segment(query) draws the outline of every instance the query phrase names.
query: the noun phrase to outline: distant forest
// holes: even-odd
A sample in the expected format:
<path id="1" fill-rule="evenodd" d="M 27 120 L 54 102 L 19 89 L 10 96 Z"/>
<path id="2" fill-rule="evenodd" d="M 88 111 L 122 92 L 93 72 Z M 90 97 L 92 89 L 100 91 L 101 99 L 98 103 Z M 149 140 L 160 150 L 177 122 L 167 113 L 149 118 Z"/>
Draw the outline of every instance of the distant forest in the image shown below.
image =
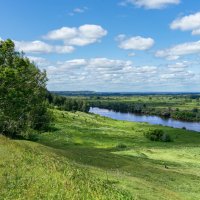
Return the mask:
<path id="1" fill-rule="evenodd" d="M 136 96 L 140 95 L 141 96 L 158 95 L 191 95 L 191 97 L 198 97 L 200 94 L 200 92 L 104 92 L 86 91 L 52 91 L 50 92 L 57 95 L 66 96 Z"/>

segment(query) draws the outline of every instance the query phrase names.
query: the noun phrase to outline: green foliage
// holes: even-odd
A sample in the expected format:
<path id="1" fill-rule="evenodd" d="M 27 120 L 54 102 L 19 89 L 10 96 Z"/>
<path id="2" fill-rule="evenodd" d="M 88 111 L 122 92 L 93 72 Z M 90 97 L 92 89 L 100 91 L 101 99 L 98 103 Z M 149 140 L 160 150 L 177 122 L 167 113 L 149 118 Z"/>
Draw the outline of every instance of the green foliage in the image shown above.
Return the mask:
<path id="1" fill-rule="evenodd" d="M 192 100 L 190 95 L 155 95 L 151 96 L 143 94 L 145 95 L 129 96 L 103 96 L 98 99 L 93 97 L 88 99 L 91 107 L 95 107 L 104 108 L 112 110 L 119 112 L 126 112 L 140 114 L 150 115 L 154 115 L 159 116 L 165 118 L 171 118 L 179 120 L 188 121 L 193 121 L 200 122 L 200 106 L 199 101 L 200 95 L 195 95 L 195 99 Z"/>
<path id="2" fill-rule="evenodd" d="M 146 133 L 145 134 L 145 135 L 149 140 L 154 141 L 169 142 L 173 141 L 172 140 L 171 137 L 167 134 L 161 129 L 153 129 L 155 130 L 151 130 Z"/>
<path id="3" fill-rule="evenodd" d="M 123 143 L 120 143 L 116 145 L 116 148 L 119 149 L 126 149 L 127 147 L 127 145 Z"/>
<path id="4" fill-rule="evenodd" d="M 86 101 L 79 98 L 68 98 L 63 96 L 59 96 L 54 94 L 49 93 L 47 97 L 49 103 L 55 106 L 61 110 L 68 111 L 75 111 L 88 112 L 89 110 L 89 105 Z"/>
<path id="5" fill-rule="evenodd" d="M 25 58 L 23 54 L 16 52 L 14 48 L 14 43 L 10 40 L 0 41 L 0 133 L 4 134 L 11 137 L 16 137 L 20 135 L 27 135 L 27 131 L 31 128 L 39 130 L 43 130 L 47 128 L 51 120 L 51 115 L 48 110 L 47 103 L 45 99 L 46 91 L 46 82 L 47 80 L 45 72 L 41 72 L 35 65 L 36 64 L 30 62 L 29 59 Z"/>
<path id="6" fill-rule="evenodd" d="M 164 142 L 172 142 L 172 140 L 170 136 L 171 135 L 169 135 L 165 133 L 164 133 L 161 138 L 161 141 Z"/>
<path id="7" fill-rule="evenodd" d="M 194 109 L 190 111 L 177 111 L 172 113 L 172 116 L 175 120 L 176 119 L 187 121 L 199 121 L 200 117 L 200 112 L 199 114 L 198 109 Z"/>

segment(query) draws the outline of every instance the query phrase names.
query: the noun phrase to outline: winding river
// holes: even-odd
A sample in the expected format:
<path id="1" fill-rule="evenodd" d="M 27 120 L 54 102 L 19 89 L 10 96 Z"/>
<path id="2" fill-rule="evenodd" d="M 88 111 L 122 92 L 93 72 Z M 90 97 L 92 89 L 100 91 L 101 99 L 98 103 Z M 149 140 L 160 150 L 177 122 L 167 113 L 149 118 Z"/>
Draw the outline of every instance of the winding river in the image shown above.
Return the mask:
<path id="1" fill-rule="evenodd" d="M 198 122 L 188 122 L 177 120 L 171 119 L 173 118 L 166 119 L 156 116 L 141 115 L 130 113 L 126 113 L 116 112 L 112 110 L 104 109 L 95 107 L 91 107 L 89 111 L 91 113 L 98 114 L 102 116 L 108 117 L 113 119 L 129 121 L 138 122 L 147 122 L 147 123 L 160 125 L 167 126 L 175 128 L 181 128 L 185 127 L 188 131 L 189 130 L 200 132 L 200 123 Z"/>

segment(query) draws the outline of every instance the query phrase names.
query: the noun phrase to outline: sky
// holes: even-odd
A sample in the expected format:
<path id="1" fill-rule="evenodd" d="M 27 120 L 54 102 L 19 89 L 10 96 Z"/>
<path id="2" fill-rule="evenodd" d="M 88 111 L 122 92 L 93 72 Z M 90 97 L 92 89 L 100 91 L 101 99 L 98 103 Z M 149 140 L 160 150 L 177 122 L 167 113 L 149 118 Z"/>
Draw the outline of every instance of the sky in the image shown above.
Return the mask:
<path id="1" fill-rule="evenodd" d="M 0 0 L 0 39 L 4 40 L 9 38 L 13 40 L 17 51 L 23 51 L 29 59 L 35 63 L 42 70 L 46 70 L 48 78 L 47 88 L 52 91 L 79 91 L 84 90 L 104 92 L 200 92 L 200 0 L 194 0 L 86 0 L 4 0 Z"/>

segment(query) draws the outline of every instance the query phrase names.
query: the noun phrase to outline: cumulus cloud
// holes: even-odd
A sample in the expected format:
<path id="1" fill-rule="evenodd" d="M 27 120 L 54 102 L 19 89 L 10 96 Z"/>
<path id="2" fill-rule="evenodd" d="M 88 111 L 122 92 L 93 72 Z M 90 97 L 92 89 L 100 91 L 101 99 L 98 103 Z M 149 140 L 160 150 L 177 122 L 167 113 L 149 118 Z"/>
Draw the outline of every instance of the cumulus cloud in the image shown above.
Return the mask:
<path id="1" fill-rule="evenodd" d="M 200 12 L 197 12 L 197 13 L 186 16 L 179 18 L 175 19 L 170 25 L 170 28 L 174 30 L 177 29 L 184 31 L 192 31 L 192 35 L 200 35 Z"/>
<path id="2" fill-rule="evenodd" d="M 171 64 L 168 65 L 169 68 L 180 68 L 178 69 L 182 68 L 183 69 L 187 68 L 190 63 L 191 62 L 185 61 L 180 61 L 182 62 L 178 62 Z"/>
<path id="3" fill-rule="evenodd" d="M 104 58 L 92 58 L 90 59 L 76 59 L 59 62 L 50 66 L 46 68 L 49 79 L 49 87 L 52 87 L 66 90 L 71 88 L 79 90 L 84 90 L 90 88 L 90 90 L 95 90 L 99 88 L 104 91 L 111 90 L 133 90 L 142 89 L 144 90 L 150 88 L 150 90 L 163 87 L 165 89 L 171 87 L 175 90 L 179 87 L 184 87 L 189 84 L 193 84 L 200 81 L 198 79 L 199 75 L 189 70 L 190 63 L 186 61 L 182 61 L 164 65 L 162 66 L 147 65 L 141 66 L 135 66 L 133 62 L 128 60 L 124 60 Z"/>
<path id="4" fill-rule="evenodd" d="M 139 36 L 138 36 L 127 38 L 125 35 L 121 34 L 122 35 L 118 35 L 116 39 L 119 43 L 119 48 L 127 50 L 146 50 L 151 48 L 154 44 L 155 43 L 153 39 L 149 37 L 150 38 L 146 38 Z"/>
<path id="5" fill-rule="evenodd" d="M 185 72 L 188 67 L 188 65 L 191 63 L 187 61 L 181 61 L 183 62 L 178 62 L 171 64 L 168 65 L 167 68 L 168 66 L 168 71 L 171 72 L 178 73 Z"/>
<path id="6" fill-rule="evenodd" d="M 156 54 L 157 57 L 161 57 L 165 58 L 169 60 L 175 60 L 181 57 L 181 56 L 195 54 L 199 54 L 200 52 L 200 40 L 195 42 L 190 42 L 177 45 L 174 46 L 170 48 L 162 50 L 157 51 Z"/>
<path id="7" fill-rule="evenodd" d="M 83 46 L 91 44 L 97 42 L 99 42 L 102 37 L 107 35 L 107 31 L 100 26 L 98 25 L 85 24 L 77 28 L 75 27 L 62 27 L 62 28 L 51 31 L 46 35 L 44 37 L 45 39 L 50 40 L 59 40 L 63 41 L 66 45 L 79 46 Z"/>
<path id="8" fill-rule="evenodd" d="M 87 64 L 87 61 L 84 59 L 73 59 L 75 60 L 70 60 L 62 62 L 57 62 L 57 66 L 60 71 L 63 71 L 71 69 L 73 70 L 75 69 L 79 69 Z"/>
<path id="9" fill-rule="evenodd" d="M 57 53 L 61 54 L 70 53 L 74 51 L 75 50 L 75 46 L 85 46 L 93 43 L 100 42 L 101 38 L 106 35 L 107 35 L 107 31 L 100 26 L 98 25 L 94 25 L 86 24 L 77 28 L 75 27 L 69 28 L 71 27 L 62 27 L 62 28 L 51 31 L 46 35 L 43 38 L 47 40 L 59 41 L 59 40 L 63 42 L 63 45 L 52 45 L 40 40 L 32 41 L 14 41 L 15 43 L 16 48 L 18 51 L 22 51 L 26 53 Z"/>
<path id="10" fill-rule="evenodd" d="M 26 53 L 70 53 L 74 51 L 74 47 L 65 45 L 62 46 L 58 45 L 50 45 L 42 41 L 14 41 L 16 48 L 18 51 L 22 51 Z"/>
<path id="11" fill-rule="evenodd" d="M 92 74 L 91 78 L 95 80 L 99 78 L 106 77 L 113 77 L 120 78 L 120 76 L 125 75 L 144 75 L 144 73 L 150 74 L 155 73 L 156 73 L 158 68 L 155 66 L 134 66 L 132 61 L 103 58 L 92 58 L 90 59 L 79 59 L 69 60 L 62 62 L 58 62 L 55 66 L 55 67 L 52 66 L 48 67 L 48 70 L 49 74 L 58 74 L 73 73 L 73 74 L 77 72 L 79 73 L 80 71 L 86 75 Z"/>
<path id="12" fill-rule="evenodd" d="M 164 8 L 169 5 L 174 5 L 172 4 L 176 5 L 180 3 L 180 0 L 126 0 L 122 2 L 121 5 L 130 4 L 132 4 L 136 6 L 137 7 L 143 7 L 147 9 L 160 9 Z"/>
<path id="13" fill-rule="evenodd" d="M 55 69 L 54 67 L 52 72 L 50 69 L 51 73 L 59 73 L 68 72 L 69 69 L 73 71 L 74 70 L 81 69 L 88 72 L 97 73 L 95 72 L 101 73 L 105 72 L 110 73 L 118 73 L 118 71 L 122 71 L 132 67 L 132 61 L 114 60 L 106 58 L 92 58 L 90 59 L 75 59 L 57 63 L 56 67 Z"/>
<path id="14" fill-rule="evenodd" d="M 41 67 L 49 65 L 49 63 L 46 59 L 42 57 L 28 56 L 29 60 L 33 62 L 39 66 Z"/>

